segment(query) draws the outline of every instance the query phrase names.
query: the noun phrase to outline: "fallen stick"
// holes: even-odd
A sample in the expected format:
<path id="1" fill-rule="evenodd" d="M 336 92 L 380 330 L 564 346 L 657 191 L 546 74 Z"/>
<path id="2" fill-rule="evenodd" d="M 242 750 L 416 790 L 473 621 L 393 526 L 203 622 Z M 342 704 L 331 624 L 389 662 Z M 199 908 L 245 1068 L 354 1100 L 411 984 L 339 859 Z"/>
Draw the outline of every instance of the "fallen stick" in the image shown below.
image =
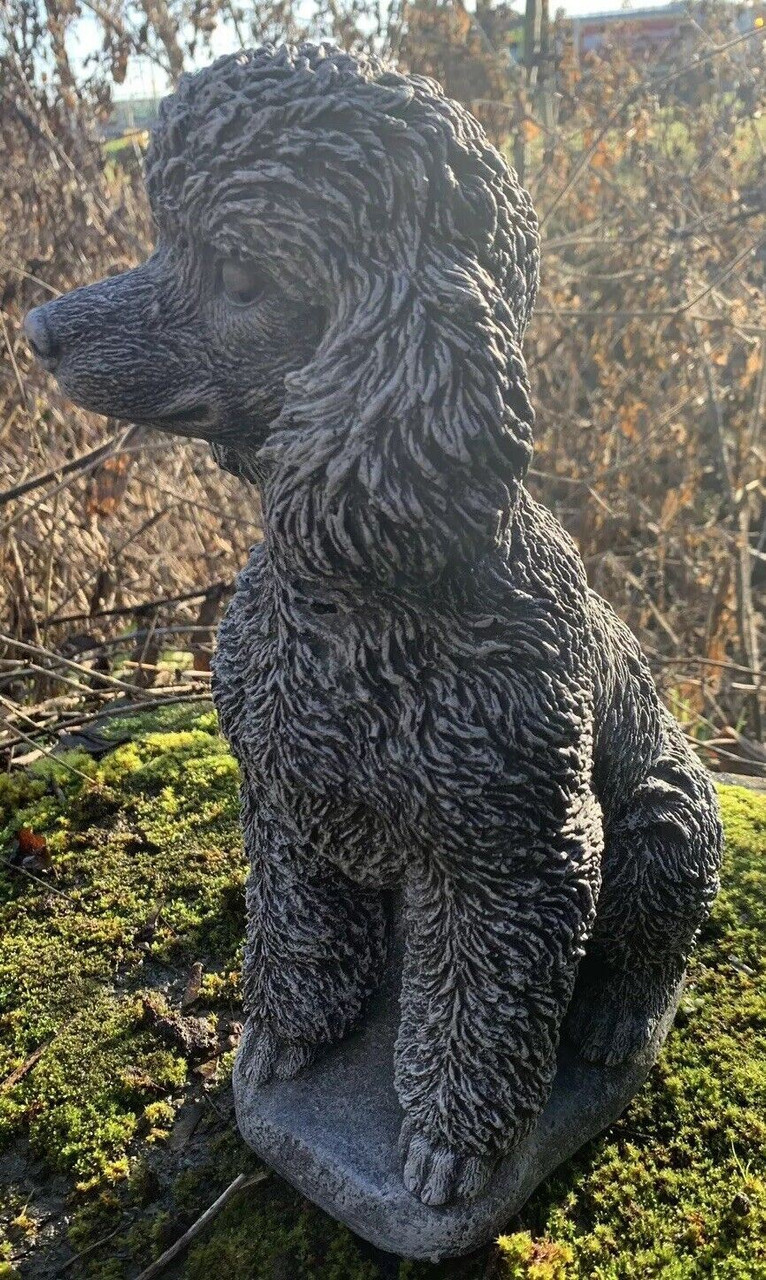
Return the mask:
<path id="1" fill-rule="evenodd" d="M 168 1267 L 190 1244 L 223 1209 L 233 1196 L 243 1189 L 256 1185 L 264 1181 L 270 1176 L 268 1170 L 248 1178 L 243 1173 L 237 1177 L 218 1198 L 192 1225 L 178 1240 L 144 1271 L 138 1276 L 136 1280 L 152 1280 Z"/>
<path id="2" fill-rule="evenodd" d="M 12 1071 L 5 1079 L 0 1086 L 0 1092 L 3 1092 L 21 1081 L 37 1063 L 45 1052 L 54 1042 L 63 1031 L 68 1028 L 71 1022 L 71 1018 L 60 1025 L 53 1035 L 51 1036 L 34 1050 L 21 1065 Z"/>
<path id="3" fill-rule="evenodd" d="M 122 1224 L 115 1228 L 105 1236 L 92 1243 L 62 1264 L 59 1269 L 59 1275 L 72 1266 L 104 1245 L 124 1228 Z"/>
<path id="4" fill-rule="evenodd" d="M 0 863 L 12 871 L 27 877 L 43 887 L 48 892 L 54 893 L 70 902 L 76 907 L 82 909 L 79 903 L 62 890 L 42 879 L 23 866 L 13 863 L 10 859 L 0 856 Z"/>
<path id="5" fill-rule="evenodd" d="M 39 734 L 56 735 L 60 731 L 89 724 L 104 717 L 112 718 L 122 715 L 133 715 L 168 705 L 187 702 L 211 702 L 210 684 L 205 684 L 196 689 L 192 688 L 181 694 L 174 694 L 115 707 L 105 694 L 100 707 L 92 709 L 85 714 L 51 720 L 43 724 L 35 724 L 34 732 Z M 17 731 L 17 737 L 0 738 L 0 752 L 4 752 L 15 746 L 28 741 L 30 736 Z M 6 717 L 4 722 L 13 728 L 11 720 Z M 170 690 L 178 686 L 167 686 Z M 47 753 L 40 747 L 41 754 Z"/>
<path id="6" fill-rule="evenodd" d="M 25 1061 L 5 1078 L 0 1086 L 0 1090 L 5 1091 L 21 1081 L 37 1062 L 51 1042 L 51 1040 L 47 1040 L 29 1055 Z"/>

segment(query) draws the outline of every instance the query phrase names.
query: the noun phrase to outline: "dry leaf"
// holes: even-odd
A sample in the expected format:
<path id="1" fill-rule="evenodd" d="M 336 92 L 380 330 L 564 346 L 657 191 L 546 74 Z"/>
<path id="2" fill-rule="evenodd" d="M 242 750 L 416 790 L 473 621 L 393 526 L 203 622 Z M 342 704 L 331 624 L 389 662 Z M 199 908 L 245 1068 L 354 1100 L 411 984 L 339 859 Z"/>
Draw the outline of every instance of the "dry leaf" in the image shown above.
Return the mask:
<path id="1" fill-rule="evenodd" d="M 18 853 L 23 866 L 35 871 L 51 871 L 53 867 L 53 862 L 47 846 L 46 837 L 35 832 L 30 827 L 22 827 L 19 831 L 17 837 Z"/>

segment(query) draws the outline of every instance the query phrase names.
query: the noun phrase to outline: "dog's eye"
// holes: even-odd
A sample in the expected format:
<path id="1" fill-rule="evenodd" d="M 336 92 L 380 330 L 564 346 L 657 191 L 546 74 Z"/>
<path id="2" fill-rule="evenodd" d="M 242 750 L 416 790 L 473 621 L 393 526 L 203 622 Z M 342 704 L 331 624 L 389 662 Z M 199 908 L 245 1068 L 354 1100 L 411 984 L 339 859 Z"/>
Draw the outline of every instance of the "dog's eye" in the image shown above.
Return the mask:
<path id="1" fill-rule="evenodd" d="M 229 302 L 238 306 L 248 306 L 255 302 L 266 290 L 268 282 L 264 274 L 252 263 L 231 258 L 222 260 L 219 268 L 221 289 Z"/>

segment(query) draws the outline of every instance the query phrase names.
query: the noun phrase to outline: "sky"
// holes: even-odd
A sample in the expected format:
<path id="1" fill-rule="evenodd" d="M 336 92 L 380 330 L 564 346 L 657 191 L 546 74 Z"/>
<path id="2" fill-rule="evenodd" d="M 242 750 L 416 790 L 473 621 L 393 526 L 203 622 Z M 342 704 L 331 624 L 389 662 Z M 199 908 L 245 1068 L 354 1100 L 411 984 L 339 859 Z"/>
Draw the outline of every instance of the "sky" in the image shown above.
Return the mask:
<path id="1" fill-rule="evenodd" d="M 118 100 L 140 97 L 157 97 L 165 94 L 169 87 L 160 70 L 147 58 L 134 58 L 130 60 L 128 74 L 124 83 L 115 88 L 114 98 Z M 85 16 L 79 19 L 71 53 L 73 63 L 82 64 L 92 50 L 98 47 L 100 40 L 99 28 L 94 18 Z M 619 0 L 551 0 L 551 12 L 561 7 L 569 16 L 576 17 L 585 14 L 615 11 L 624 7 Z M 231 32 L 220 30 L 214 34 L 212 44 L 212 56 L 218 56 L 237 48 L 236 39 Z M 635 0 L 627 5 L 627 9 L 659 8 L 667 4 L 669 0 Z M 522 0 L 516 6 L 522 10 Z M 207 53 L 201 61 L 208 61 Z"/>

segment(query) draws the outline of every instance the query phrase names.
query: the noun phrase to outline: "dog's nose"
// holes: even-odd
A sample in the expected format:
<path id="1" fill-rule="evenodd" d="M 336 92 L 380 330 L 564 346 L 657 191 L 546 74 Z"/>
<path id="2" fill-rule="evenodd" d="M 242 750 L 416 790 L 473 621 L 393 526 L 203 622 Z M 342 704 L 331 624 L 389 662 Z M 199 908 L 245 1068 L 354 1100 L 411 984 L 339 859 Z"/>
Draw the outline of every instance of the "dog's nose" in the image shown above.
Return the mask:
<path id="1" fill-rule="evenodd" d="M 60 348 L 52 328 L 50 321 L 46 316 L 46 306 L 40 306 L 30 311 L 25 318 L 23 329 L 27 340 L 35 356 L 45 369 L 52 372 L 57 367 L 60 357 Z"/>

